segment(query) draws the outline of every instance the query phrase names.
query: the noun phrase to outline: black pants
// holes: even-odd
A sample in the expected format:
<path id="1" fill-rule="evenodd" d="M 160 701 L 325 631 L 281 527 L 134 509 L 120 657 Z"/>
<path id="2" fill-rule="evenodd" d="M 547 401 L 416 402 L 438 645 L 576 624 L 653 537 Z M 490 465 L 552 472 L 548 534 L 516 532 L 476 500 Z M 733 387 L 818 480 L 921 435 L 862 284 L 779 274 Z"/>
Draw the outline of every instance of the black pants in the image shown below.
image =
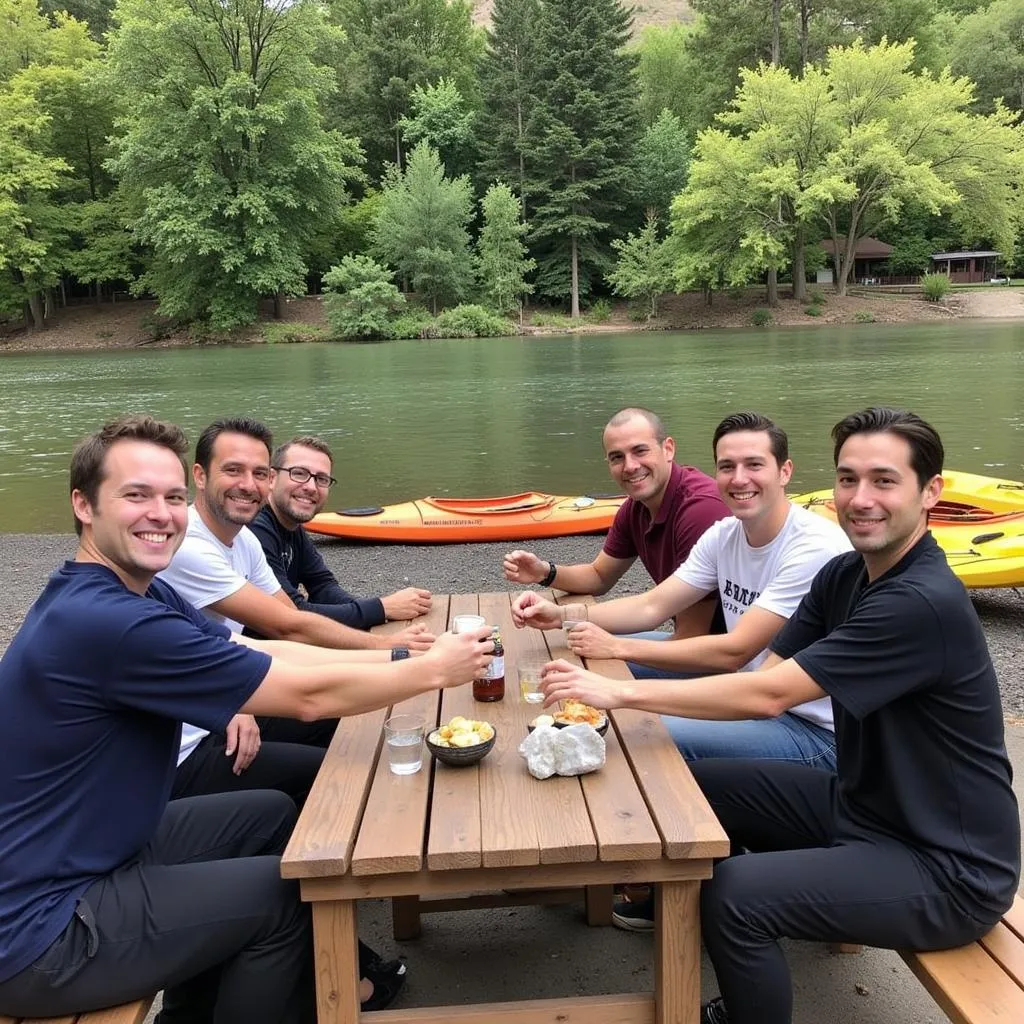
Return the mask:
<path id="1" fill-rule="evenodd" d="M 264 741 L 252 762 L 239 776 L 232 771 L 236 754 L 226 755 L 226 737 L 208 733 L 177 768 L 172 789 L 172 799 L 256 789 L 278 790 L 290 796 L 297 806 L 302 807 L 325 756 L 323 747 L 287 742 Z"/>
<path id="2" fill-rule="evenodd" d="M 297 883 L 280 878 L 280 857 L 297 818 L 293 801 L 277 791 L 252 791 L 171 801 L 156 833 L 139 858 L 93 884 L 84 894 L 68 927 L 34 964 L 0 986 L 0 1014 L 33 1017 L 61 1016 L 131 1001 L 165 989 L 161 1024 L 315 1024 L 311 914 L 299 898 Z M 374 954 L 360 944 L 360 967 Z"/>
<path id="3" fill-rule="evenodd" d="M 325 719 L 313 722 L 304 722 L 289 718 L 258 716 L 257 721 L 260 728 L 261 738 L 265 741 L 274 741 L 301 744 L 324 748 L 328 747 L 338 725 L 339 719 Z"/>
<path id="4" fill-rule="evenodd" d="M 969 919 L 949 895 L 949 886 L 906 846 L 879 836 L 875 840 L 842 836 L 835 820 L 833 790 L 837 780 L 834 773 L 798 765 L 742 759 L 710 759 L 690 763 L 691 770 L 735 848 L 752 851 L 718 863 L 702 890 L 701 911 L 704 942 L 716 972 L 731 1024 L 790 1024 L 793 996 L 788 967 L 778 943 L 779 938 L 866 944 L 883 948 L 936 949 L 958 946 L 977 939 L 996 922 Z"/>

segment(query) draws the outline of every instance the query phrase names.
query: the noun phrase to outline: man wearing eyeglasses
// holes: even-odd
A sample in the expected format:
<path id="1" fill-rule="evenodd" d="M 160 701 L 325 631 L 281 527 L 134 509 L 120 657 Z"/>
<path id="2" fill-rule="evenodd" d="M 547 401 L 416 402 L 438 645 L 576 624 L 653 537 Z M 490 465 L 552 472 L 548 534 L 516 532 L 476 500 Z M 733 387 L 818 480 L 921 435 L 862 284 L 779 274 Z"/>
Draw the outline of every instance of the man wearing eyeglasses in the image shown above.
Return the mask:
<path id="1" fill-rule="evenodd" d="M 300 436 L 278 447 L 273 453 L 272 464 L 275 473 L 268 500 L 250 526 L 262 547 L 268 563 L 281 586 L 298 608 L 315 612 L 357 629 L 367 630 L 386 621 L 413 619 L 428 612 L 431 606 L 431 592 L 420 588 L 408 587 L 382 597 L 360 598 L 343 589 L 302 525 L 323 510 L 333 483 L 333 453 L 324 441 L 314 436 Z"/>

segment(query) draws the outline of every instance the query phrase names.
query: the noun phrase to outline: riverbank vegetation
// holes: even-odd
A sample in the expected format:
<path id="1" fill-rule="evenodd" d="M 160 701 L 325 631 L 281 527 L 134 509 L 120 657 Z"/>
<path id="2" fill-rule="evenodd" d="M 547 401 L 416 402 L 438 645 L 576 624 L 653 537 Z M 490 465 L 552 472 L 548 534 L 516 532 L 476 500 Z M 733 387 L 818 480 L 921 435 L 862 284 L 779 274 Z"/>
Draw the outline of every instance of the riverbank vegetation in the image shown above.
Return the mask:
<path id="1" fill-rule="evenodd" d="M 691 0 L 684 21 L 638 25 L 620 0 L 494 0 L 485 25 L 462 0 L 0 0 L 8 41 L 0 58 L 0 311 L 38 328 L 60 321 L 67 300 L 153 297 L 155 328 L 210 337 L 247 328 L 268 300 L 283 318 L 288 297 L 324 291 L 324 321 L 310 327 L 319 338 L 492 336 L 531 328 L 534 319 L 563 316 L 571 326 L 625 298 L 632 322 L 659 326 L 678 293 L 697 289 L 711 306 L 744 289 L 762 288 L 757 321 L 780 321 L 780 281 L 808 316 L 829 316 L 806 283 L 825 262 L 824 239 L 836 253 L 834 295 L 842 299 L 852 279 L 858 239 L 882 234 L 892 243 L 891 272 L 917 276 L 930 270 L 930 253 L 965 248 L 1001 252 L 1001 271 L 1015 267 L 1024 180 L 1024 4 L 1014 0 Z M 642 16 L 659 22 L 659 4 L 647 3 Z"/>

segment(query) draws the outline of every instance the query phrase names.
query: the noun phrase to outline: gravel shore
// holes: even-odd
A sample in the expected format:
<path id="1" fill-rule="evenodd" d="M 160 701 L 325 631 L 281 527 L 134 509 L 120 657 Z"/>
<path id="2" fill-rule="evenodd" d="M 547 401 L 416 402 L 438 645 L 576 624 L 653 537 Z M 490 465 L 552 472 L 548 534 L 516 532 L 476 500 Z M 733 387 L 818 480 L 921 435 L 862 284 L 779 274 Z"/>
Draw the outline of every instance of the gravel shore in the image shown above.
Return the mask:
<path id="1" fill-rule="evenodd" d="M 440 594 L 516 589 L 501 576 L 501 557 L 512 544 L 483 544 L 428 546 L 360 546 L 325 541 L 320 548 L 345 588 L 365 596 L 387 593 L 408 585 L 422 586 Z M 75 551 L 74 535 L 0 534 L 0 563 L 3 567 L 0 588 L 0 650 L 5 649 L 52 570 Z M 1001 686 L 1005 714 L 1012 719 L 1024 719 L 1024 591 L 1005 589 L 973 591 L 974 602 L 984 627 Z M 563 564 L 590 560 L 599 548 L 600 536 L 550 539 L 532 547 L 541 556 Z M 650 585 L 649 577 L 638 562 L 616 587 L 614 595 L 641 592 Z"/>

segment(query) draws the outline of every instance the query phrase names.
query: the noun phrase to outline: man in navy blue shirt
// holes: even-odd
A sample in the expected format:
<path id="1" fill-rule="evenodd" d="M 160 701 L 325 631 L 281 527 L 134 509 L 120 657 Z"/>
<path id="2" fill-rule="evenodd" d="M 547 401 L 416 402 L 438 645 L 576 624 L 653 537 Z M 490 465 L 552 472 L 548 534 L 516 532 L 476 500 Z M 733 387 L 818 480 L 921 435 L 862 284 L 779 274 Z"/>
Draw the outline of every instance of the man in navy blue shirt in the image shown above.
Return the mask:
<path id="1" fill-rule="evenodd" d="M 168 564 L 186 530 L 185 438 L 178 428 L 137 416 L 110 424 L 78 445 L 71 464 L 71 499 L 80 543 L 75 558 L 54 573 L 0 663 L 0 822 L 0 1015 L 51 1017 L 113 1005 L 165 989 L 161 1023 L 274 1024 L 315 1021 L 310 913 L 294 883 L 280 878 L 279 859 L 296 820 L 295 805 L 284 793 L 258 790 L 169 801 L 183 719 L 220 732 L 237 712 L 315 718 L 358 714 L 432 689 L 469 681 L 485 667 L 491 647 L 486 629 L 464 637 L 443 636 L 423 658 L 391 663 L 389 651 L 342 651 L 237 637 L 199 613 L 154 575 Z M 400 965 L 387 965 L 361 950 L 363 1009 L 385 1006 L 401 983 Z"/>
<path id="2" fill-rule="evenodd" d="M 332 485 L 336 482 L 333 476 L 333 454 L 324 440 L 311 436 L 301 436 L 277 447 L 272 458 L 274 478 L 267 502 L 249 526 L 260 542 L 269 565 L 281 586 L 298 609 L 315 612 L 357 629 L 367 630 L 386 621 L 410 620 L 429 613 L 432 593 L 421 588 L 406 587 L 382 597 L 360 598 L 343 589 L 302 526 L 324 509 Z"/>
<path id="3" fill-rule="evenodd" d="M 855 551 L 835 557 L 820 570 L 799 608 L 769 645 L 772 652 L 759 671 L 676 682 L 611 682 L 559 661 L 547 666 L 543 687 L 549 701 L 572 696 L 605 708 L 628 707 L 711 720 L 777 716 L 798 703 L 829 696 L 834 707 L 837 773 L 800 765 L 745 759 L 708 759 L 690 764 L 695 777 L 740 855 L 721 862 L 701 892 L 702 934 L 723 994 L 702 1008 L 701 1024 L 789 1024 L 793 994 L 780 938 L 840 942 L 924 951 L 958 946 L 975 940 L 992 928 L 1013 901 L 1020 874 L 1020 824 L 1005 747 L 1000 693 L 982 629 L 966 592 L 927 529 L 928 515 L 942 492 L 943 447 L 935 429 L 910 412 L 876 407 L 848 417 L 834 427 L 835 509 Z"/>

